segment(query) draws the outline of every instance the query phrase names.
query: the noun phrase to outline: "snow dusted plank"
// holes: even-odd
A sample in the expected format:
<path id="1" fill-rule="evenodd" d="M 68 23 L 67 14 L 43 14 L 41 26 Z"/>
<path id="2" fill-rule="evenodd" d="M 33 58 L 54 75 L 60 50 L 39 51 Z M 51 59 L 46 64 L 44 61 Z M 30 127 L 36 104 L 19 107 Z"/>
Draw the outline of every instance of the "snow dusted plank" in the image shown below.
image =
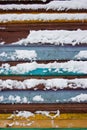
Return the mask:
<path id="1" fill-rule="evenodd" d="M 28 44 L 28 46 L 16 45 L 18 46 L 8 45 L 4 45 L 0 46 L 0 60 L 1 62 L 16 61 L 29 61 L 36 60 L 40 62 L 41 61 L 48 61 L 48 62 L 52 60 L 52 61 L 56 60 L 60 61 L 61 60 L 76 60 L 78 59 L 77 55 L 81 52 L 80 51 L 84 50 L 82 51 L 86 52 L 87 48 L 87 46 L 81 45 L 83 46 L 72 46 L 68 45 L 64 46 L 48 45 L 43 45 L 45 46 L 41 45 L 33 44 Z M 84 59 L 84 57 L 80 57 L 80 60 L 87 60 L 87 56 L 86 55 Z"/>
<path id="2" fill-rule="evenodd" d="M 70 79 L 72 80 L 66 79 L 62 79 L 62 78 L 60 79 L 56 78 L 54 79 L 46 79 L 48 80 L 44 79 L 29 79 L 21 81 L 8 79 L 6 80 L 1 80 L 0 78 L 0 90 L 55 90 L 55 91 L 59 89 L 64 89 L 62 90 L 67 89 L 76 89 L 74 90 L 79 89 L 87 89 L 87 78 L 85 79 L 82 78 L 80 79 L 75 78 L 77 79 Z"/>
<path id="3" fill-rule="evenodd" d="M 12 44 L 26 45 L 31 44 L 38 44 L 36 43 L 44 44 L 48 44 L 61 45 L 66 45 L 64 44 L 68 45 L 67 44 L 73 45 L 73 46 L 77 44 L 77 45 L 80 44 L 87 44 L 87 30 L 78 30 L 74 31 L 62 30 L 40 30 L 36 31 L 30 31 L 30 34 L 27 36 L 28 37 Z"/>
<path id="4" fill-rule="evenodd" d="M 61 11 L 74 10 L 78 10 L 87 9 L 87 5 L 86 7 L 87 3 L 87 1 L 85 0 L 79 0 L 75 1 L 77 0 L 71 1 L 65 0 L 67 1 L 51 1 L 50 3 L 46 4 L 32 4 L 34 5 L 26 4 L 28 5 L 22 4 L 21 5 L 13 4 L 9 5 L 11 4 L 1 5 L 0 4 L 0 9 L 3 10 L 36 10 L 34 11 L 39 10 L 43 10 L 47 11 L 51 10 L 56 11 Z"/>
<path id="5" fill-rule="evenodd" d="M 87 61 L 67 61 L 69 62 L 59 63 L 55 62 L 53 63 L 43 64 L 39 64 L 35 62 L 30 63 L 26 63 L 18 64 L 15 66 L 11 66 L 8 64 L 2 64 L 2 66 L 0 66 L 0 75 L 4 75 L 2 76 L 9 75 L 9 76 L 13 75 L 18 76 L 16 75 L 20 76 L 18 75 L 22 76 L 20 75 L 27 76 L 68 76 L 66 75 L 71 76 L 87 76 Z"/>
<path id="6" fill-rule="evenodd" d="M 23 38 L 26 38 L 28 35 L 31 29 L 32 30 L 42 30 L 40 29 L 45 30 L 62 30 L 60 29 L 67 30 L 77 30 L 79 28 L 83 30 L 87 30 L 87 23 L 85 22 L 59 22 L 61 23 L 57 22 L 53 23 L 55 22 L 43 22 L 45 23 L 41 22 L 43 23 L 22 23 L 20 24 L 21 23 L 14 24 L 16 23 L 12 24 L 9 23 L 9 24 L 4 23 L 0 24 L 0 26 L 1 28 L 5 28 L 6 29 L 0 29 L 0 38 L 1 36 L 0 43 L 1 41 L 3 45 L 3 40 L 5 44 L 9 44 L 13 42 L 17 42 L 19 40 Z"/>
<path id="7" fill-rule="evenodd" d="M 87 13 L 49 13 L 51 14 L 47 13 L 32 14 L 25 14 L 27 13 L 19 14 L 14 14 L 16 13 L 10 14 L 11 13 L 7 14 L 0 14 L 0 23 L 10 23 L 8 22 L 13 23 L 17 23 L 15 22 L 19 23 L 18 22 L 20 23 L 25 22 L 25 23 L 29 22 L 27 23 L 31 22 L 29 23 L 34 22 L 70 22 L 68 21 L 73 22 L 77 22 L 75 21 L 80 22 L 80 21 L 82 22 L 87 21 Z"/>
<path id="8" fill-rule="evenodd" d="M 82 103 L 87 103 L 87 90 L 67 90 L 49 91 L 50 90 L 46 91 L 34 91 L 30 90 L 32 91 L 24 90 L 26 91 L 20 90 L 22 91 L 18 90 L 11 91 L 7 90 L 9 91 L 0 91 L 0 103 L 4 103 L 6 104 L 10 103 L 12 104 L 17 103 L 21 104 L 22 103 L 28 103 L 26 104 L 33 103 L 79 103 L 77 102 Z"/>

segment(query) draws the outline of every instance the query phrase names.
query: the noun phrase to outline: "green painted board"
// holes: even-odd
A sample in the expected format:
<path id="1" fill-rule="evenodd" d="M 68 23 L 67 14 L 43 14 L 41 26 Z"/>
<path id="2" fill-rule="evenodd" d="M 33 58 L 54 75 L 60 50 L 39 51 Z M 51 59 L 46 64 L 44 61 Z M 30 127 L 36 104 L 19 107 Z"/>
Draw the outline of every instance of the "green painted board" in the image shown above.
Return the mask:
<path id="1" fill-rule="evenodd" d="M 87 128 L 0 128 L 0 130 L 87 130 Z"/>

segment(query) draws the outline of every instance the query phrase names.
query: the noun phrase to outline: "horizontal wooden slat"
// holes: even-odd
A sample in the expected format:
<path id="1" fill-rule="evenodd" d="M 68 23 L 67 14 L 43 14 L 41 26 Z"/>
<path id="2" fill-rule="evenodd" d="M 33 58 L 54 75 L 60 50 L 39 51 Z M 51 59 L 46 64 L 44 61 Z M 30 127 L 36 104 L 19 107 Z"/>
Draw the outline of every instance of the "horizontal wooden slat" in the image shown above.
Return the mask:
<path id="1" fill-rule="evenodd" d="M 46 77 L 42 76 L 8 76 L 2 75 L 1 74 L 0 79 L 5 80 L 10 79 L 15 80 L 19 80 L 17 81 L 21 80 L 22 81 L 28 79 L 32 79 L 30 78 L 35 79 L 35 78 L 38 79 L 47 79 L 60 78 L 72 79 L 77 78 L 87 78 L 87 76 L 79 76 L 81 75 L 77 76 L 67 76 L 69 75 L 65 76 L 44 76 Z"/>
<path id="2" fill-rule="evenodd" d="M 50 23 L 45 22 L 43 23 L 32 23 L 24 24 L 26 23 L 22 24 L 14 24 L 16 23 L 12 24 L 0 24 L 0 40 L 1 38 L 0 42 L 3 41 L 9 44 L 10 43 L 18 41 L 19 39 L 26 38 L 29 33 L 30 30 L 58 30 L 62 29 L 63 31 L 63 29 L 67 30 L 65 29 L 70 30 L 75 30 L 79 28 L 84 30 L 87 29 L 87 23 L 82 22 L 70 23 L 69 22 L 67 23 L 61 22 L 63 23 L 54 23 L 50 22 Z"/>
<path id="3" fill-rule="evenodd" d="M 60 104 L 56 103 L 58 104 L 0 104 L 0 113 L 12 113 L 17 110 L 20 111 L 29 111 L 33 112 L 38 111 L 54 111 L 59 110 L 61 114 L 62 113 L 87 113 L 87 103 L 83 104 L 85 103 L 81 104 L 80 103 L 74 104 L 62 104 L 64 103 Z"/>
<path id="4" fill-rule="evenodd" d="M 33 44 L 35 45 L 22 46 L 18 45 L 20 46 L 16 45 L 15 46 L 11 45 L 13 46 L 9 45 L 4 45 L 0 46 L 0 65 L 5 62 L 8 62 L 15 65 L 19 60 L 21 62 L 19 63 L 26 61 L 26 62 L 29 61 L 33 61 L 35 58 L 35 61 L 38 61 L 39 63 L 44 62 L 42 63 L 47 63 L 55 61 L 61 62 L 69 60 L 83 60 L 87 60 L 87 58 L 82 57 L 79 59 L 75 56 L 81 51 L 84 51 L 84 55 L 86 50 L 87 50 L 87 46 L 84 45 L 80 46 L 81 45 L 77 46 L 65 45 L 64 46 L 50 45 L 40 45 L 36 44 L 38 45 Z M 37 56 L 36 57 L 31 59 L 31 60 L 27 58 L 23 58 L 22 60 L 22 57 L 18 59 L 17 57 L 18 55 L 16 52 L 17 50 L 20 51 L 21 54 L 21 50 L 23 50 L 22 52 L 27 50 L 28 51 L 33 51 L 35 52 Z M 12 61 L 14 62 L 11 62 Z"/>
<path id="5" fill-rule="evenodd" d="M 4 128 L 6 129 L 4 130 L 8 130 L 7 126 L 8 128 L 9 126 L 11 130 L 13 130 L 12 128 L 16 127 L 15 128 L 14 130 L 16 130 L 16 128 L 20 130 L 23 129 L 23 130 L 27 130 L 27 129 L 24 128 L 28 128 L 28 130 L 44 130 L 49 130 L 50 127 L 50 130 L 58 130 L 56 129 L 61 130 L 86 130 L 85 128 L 87 127 L 87 123 L 85 122 L 87 122 L 86 113 L 85 116 L 82 112 L 82 114 L 61 114 L 55 118 L 53 119 L 49 118 L 51 117 L 47 117 L 44 115 L 38 114 L 36 115 L 35 113 L 33 117 L 26 118 L 20 117 L 16 117 L 14 114 L 13 118 L 12 116 L 11 114 L 1 114 L 0 116 L 0 126 Z M 31 129 L 31 128 L 35 128 L 36 129 Z M 1 117 L 2 115 L 3 117 L 2 119 Z M 9 119 L 10 116 L 11 118 Z M 55 116 L 54 114 L 53 116 Z M 44 129 L 41 129 L 42 128 Z"/>

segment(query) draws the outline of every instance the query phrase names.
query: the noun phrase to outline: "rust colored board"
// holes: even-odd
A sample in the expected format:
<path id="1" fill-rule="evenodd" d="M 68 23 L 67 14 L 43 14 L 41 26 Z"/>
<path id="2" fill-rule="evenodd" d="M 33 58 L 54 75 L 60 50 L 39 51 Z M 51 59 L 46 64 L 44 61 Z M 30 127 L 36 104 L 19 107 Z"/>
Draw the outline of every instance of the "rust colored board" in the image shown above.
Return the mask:
<path id="1" fill-rule="evenodd" d="M 0 13 L 6 14 L 5 13 L 65 13 L 66 12 L 66 13 L 87 13 L 87 9 L 67 9 L 67 10 L 59 10 L 57 11 L 57 10 L 48 9 L 47 11 L 46 9 L 37 9 L 37 10 L 33 10 L 33 9 L 22 9 L 22 10 L 10 9 L 10 10 L 8 9 L 8 10 L 2 10 L 2 9 L 0 9 Z M 31 4 L 31 3 L 25 2 L 25 4 Z M 14 2 L 14 4 L 19 4 L 19 3 L 16 3 Z M 41 4 L 41 2 L 38 2 L 38 4 Z M 22 5 L 24 2 L 22 2 Z M 43 4 L 45 4 L 44 2 Z M 34 4 L 36 4 L 34 3 Z M 32 1 L 31 1 L 32 2 Z M 1 4 L 1 3 L 0 3 Z M 10 3 L 9 3 L 10 4 Z M 21 4 L 21 3 L 20 3 Z M 33 3 L 32 3 L 33 4 Z"/>
<path id="2" fill-rule="evenodd" d="M 0 113 L 12 113 L 17 110 L 20 111 L 29 111 L 33 112 L 38 111 L 55 111 L 59 110 L 61 114 L 62 113 L 87 113 L 87 104 L 85 103 L 79 104 L 81 103 L 77 103 L 73 104 L 75 103 L 71 104 L 73 103 L 69 104 L 65 104 L 61 103 L 63 104 L 0 104 Z"/>
<path id="3" fill-rule="evenodd" d="M 0 79 L 5 80 L 9 79 L 16 80 L 20 81 L 18 80 L 23 81 L 24 80 L 33 78 L 34 79 L 48 79 L 59 78 L 63 78 L 67 79 L 68 77 L 68 79 L 81 78 L 87 78 L 87 76 L 44 76 L 46 77 L 42 76 L 0 76 Z"/>
<path id="4" fill-rule="evenodd" d="M 3 42 L 10 43 L 15 42 L 23 38 L 26 38 L 29 34 L 30 30 L 46 30 L 44 29 L 49 30 L 62 30 L 60 29 L 65 30 L 75 30 L 79 28 L 80 29 L 86 30 L 87 28 L 87 23 L 48 23 L 44 22 L 46 23 L 37 23 L 33 24 L 35 23 L 23 24 L 0 24 L 0 42 L 5 41 Z"/>

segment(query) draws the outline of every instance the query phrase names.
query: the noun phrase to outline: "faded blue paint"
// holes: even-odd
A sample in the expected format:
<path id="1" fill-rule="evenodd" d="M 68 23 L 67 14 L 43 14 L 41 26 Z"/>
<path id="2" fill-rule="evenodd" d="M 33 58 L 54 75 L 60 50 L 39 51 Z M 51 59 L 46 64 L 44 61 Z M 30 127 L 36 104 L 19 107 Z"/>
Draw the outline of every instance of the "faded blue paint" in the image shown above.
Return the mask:
<path id="1" fill-rule="evenodd" d="M 15 98 L 17 96 L 19 96 L 21 100 L 18 102 L 23 103 L 23 98 L 25 97 L 27 98 L 27 102 L 32 103 L 73 103 L 71 99 L 71 98 L 81 94 L 82 92 L 82 94 L 86 94 L 87 92 L 87 90 L 57 90 L 59 91 L 45 90 L 47 91 L 39 90 L 36 91 L 30 90 L 31 91 L 27 90 L 16 90 L 12 91 L 8 90 L 9 91 L 0 91 L 0 96 L 3 96 L 4 98 L 4 100 L 2 101 L 0 101 L 0 103 L 17 103 L 17 102 L 16 100 L 18 99 L 13 100 L 11 100 L 11 97 L 9 101 L 9 95 L 11 95 Z M 33 100 L 33 97 L 37 96 L 35 95 L 40 95 L 41 97 L 42 99 L 43 97 L 43 101 L 39 100 L 37 101 Z M 84 102 L 82 103 L 87 103 L 87 101 L 83 101 L 80 103 Z M 74 102 L 75 104 L 75 101 Z"/>
<path id="2" fill-rule="evenodd" d="M 0 57 L 0 61 L 13 61 L 18 59 L 13 59 L 11 58 L 15 51 L 16 50 L 35 50 L 37 54 L 37 56 L 36 60 L 70 60 L 74 59 L 76 60 L 75 56 L 81 51 L 86 50 L 87 52 L 87 46 L 72 46 L 68 45 L 64 46 L 50 45 L 36 45 L 22 46 L 18 45 L 14 46 L 10 45 L 3 45 L 5 46 L 0 46 L 0 55 L 2 52 L 6 52 L 7 56 L 8 57 Z M 83 59 L 83 58 L 80 60 L 87 60 L 87 58 Z M 29 59 L 25 59 L 25 61 L 27 60 Z"/>

